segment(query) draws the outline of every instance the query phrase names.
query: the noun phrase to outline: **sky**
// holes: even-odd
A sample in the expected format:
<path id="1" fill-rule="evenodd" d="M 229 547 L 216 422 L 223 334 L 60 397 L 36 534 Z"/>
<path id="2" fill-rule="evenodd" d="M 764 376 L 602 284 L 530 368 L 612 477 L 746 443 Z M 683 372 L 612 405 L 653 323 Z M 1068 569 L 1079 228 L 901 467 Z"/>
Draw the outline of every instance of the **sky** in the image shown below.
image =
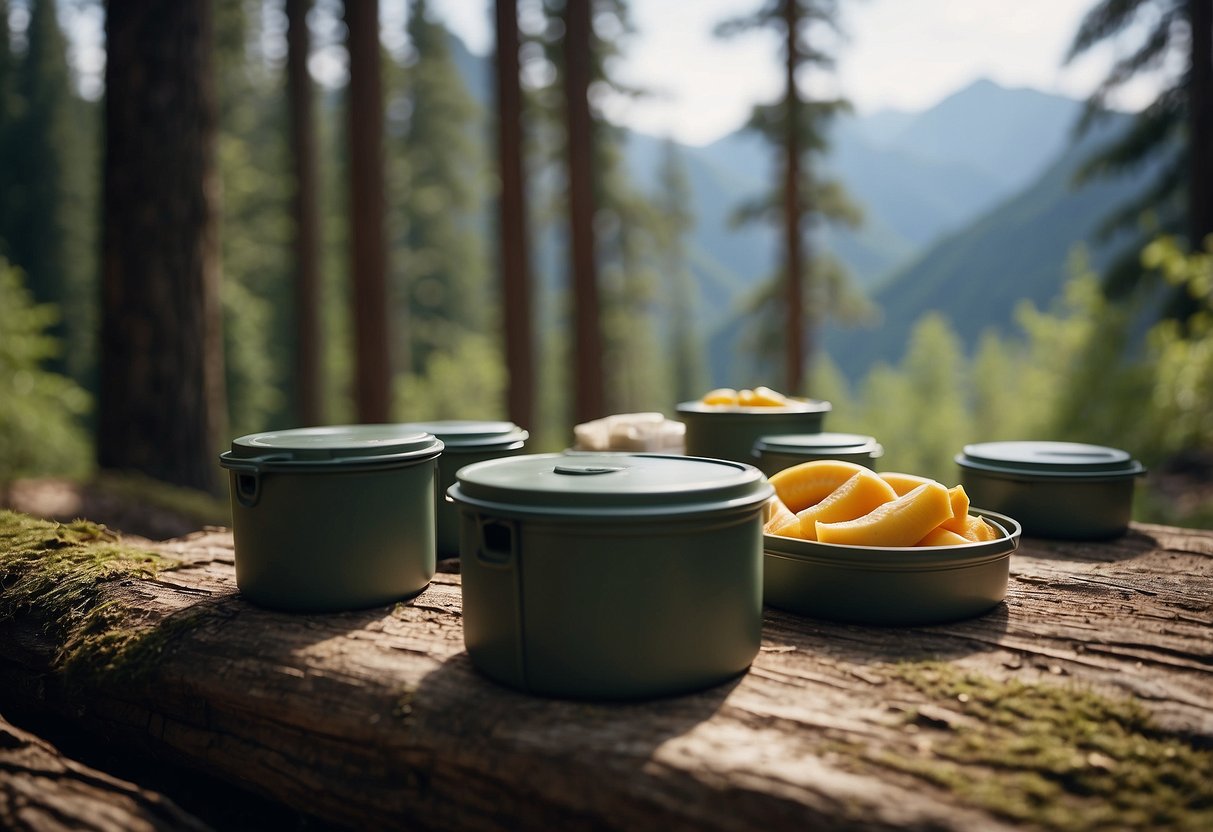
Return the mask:
<path id="1" fill-rule="evenodd" d="M 1116 50 L 1106 47 L 1063 68 L 1062 60 L 1082 17 L 1096 0 L 841 0 L 843 40 L 828 40 L 837 61 L 833 76 L 803 79 L 813 94 L 847 97 L 861 115 L 885 109 L 921 111 L 980 77 L 1011 87 L 1027 86 L 1084 99 L 1103 76 Z M 725 42 L 712 35 L 717 22 L 758 8 L 761 0 L 630 0 L 636 32 L 624 45 L 625 57 L 616 70 L 621 81 L 647 89 L 651 94 L 640 100 L 613 101 L 606 112 L 611 119 L 644 133 L 671 137 L 685 144 L 704 145 L 742 126 L 753 103 L 777 98 L 782 81 L 777 35 L 758 31 Z M 435 13 L 479 55 L 492 52 L 492 33 L 483 0 L 431 0 Z M 1126 109 L 1137 109 L 1152 98 L 1156 84 L 1143 81 L 1113 102 Z"/>
<path id="2" fill-rule="evenodd" d="M 839 0 L 841 37 L 829 34 L 821 41 L 837 59 L 834 72 L 814 71 L 801 80 L 811 95 L 848 98 L 860 115 L 887 109 L 922 111 L 974 81 L 984 77 L 1009 87 L 1028 87 L 1084 99 L 1096 86 L 1119 51 L 1116 44 L 1105 45 L 1063 67 L 1064 55 L 1083 15 L 1097 0 Z M 688 145 L 705 145 L 741 127 L 754 103 L 776 100 L 782 83 L 779 37 L 772 31 L 753 32 L 725 41 L 712 34 L 717 22 L 757 9 L 763 0 L 629 0 L 635 31 L 622 42 L 623 54 L 614 70 L 618 81 L 648 92 L 640 98 L 615 97 L 604 104 L 607 118 L 637 131 L 674 139 Z M 103 60 L 101 11 L 93 4 L 62 3 L 61 10 L 73 44 L 73 61 L 82 74 L 83 92 L 98 96 Z M 477 54 L 489 56 L 493 48 L 490 15 L 493 0 L 431 0 L 431 10 Z M 381 0 L 382 38 L 389 49 L 401 49 L 406 0 Z M 1135 82 L 1111 103 L 1129 111 L 1149 103 L 1158 89 L 1157 78 Z M 345 74 L 341 50 L 322 50 L 310 64 L 319 81 L 333 82 Z M 524 13 L 536 0 L 519 0 Z"/>

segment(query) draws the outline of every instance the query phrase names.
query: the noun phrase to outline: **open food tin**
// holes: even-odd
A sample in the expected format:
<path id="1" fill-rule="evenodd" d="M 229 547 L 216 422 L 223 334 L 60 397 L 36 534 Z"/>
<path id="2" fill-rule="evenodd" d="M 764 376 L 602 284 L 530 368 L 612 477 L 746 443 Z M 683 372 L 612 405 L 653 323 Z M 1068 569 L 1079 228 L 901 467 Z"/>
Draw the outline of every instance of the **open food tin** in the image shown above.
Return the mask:
<path id="1" fill-rule="evenodd" d="M 761 632 L 762 512 L 774 490 L 755 467 L 733 462 L 647 454 L 580 453 L 528 455 L 477 463 L 460 470 L 449 493 L 460 508 L 464 634 L 471 661 L 484 674 L 503 684 L 536 694 L 573 698 L 638 699 L 688 692 L 718 684 L 744 671 L 758 652 Z"/>
<path id="2" fill-rule="evenodd" d="M 432 434 L 444 443 L 443 453 L 438 459 L 438 490 L 436 495 L 437 551 L 440 557 L 457 557 L 459 553 L 459 520 L 457 508 L 446 497 L 446 490 L 456 482 L 456 472 L 462 467 L 481 461 L 524 453 L 529 433 L 512 422 L 504 421 L 442 420 L 431 422 L 404 423 L 396 426 L 401 429 Z"/>
<path id="3" fill-rule="evenodd" d="M 825 416 L 831 409 L 830 402 L 807 399 L 790 399 L 788 405 L 773 407 L 745 407 L 733 405 L 709 405 L 699 401 L 681 402 L 676 407 L 677 415 L 686 425 L 686 453 L 690 456 L 717 458 L 752 464 L 754 443 L 762 437 L 784 434 L 804 434 L 821 432 Z"/>
<path id="4" fill-rule="evenodd" d="M 436 570 L 434 497 L 437 461 L 444 444 L 432 435 L 391 425 L 356 425 L 297 429 L 254 434 L 237 438 L 219 462 L 229 472 L 237 584 L 243 596 L 262 606 L 290 611 L 317 612 L 362 608 L 409 597 L 424 589 Z"/>
<path id="5" fill-rule="evenodd" d="M 967 445 L 955 459 L 959 467 L 961 482 L 973 503 L 1013 515 L 1021 522 L 1025 534 L 1048 538 L 1090 540 L 1108 539 L 1125 533 L 1130 521 L 1135 480 L 1146 472 L 1144 466 L 1121 449 L 1078 443 L 1039 441 L 1007 441 Z"/>
<path id="6" fill-rule="evenodd" d="M 980 509 L 970 509 L 1001 532 L 995 540 L 962 545 L 934 547 L 884 547 L 829 544 L 768 534 L 764 536 L 764 599 L 769 606 L 815 618 L 868 625 L 922 625 L 958 620 L 984 614 L 1004 600 L 1007 591 L 1010 557 L 1017 547 L 1021 531 L 1018 523 L 1008 516 Z"/>
<path id="7" fill-rule="evenodd" d="M 848 461 L 874 469 L 876 459 L 883 455 L 883 448 L 872 436 L 844 433 L 821 433 L 767 436 L 758 439 L 753 446 L 753 457 L 757 460 L 756 465 L 768 476 L 803 462 L 825 459 Z"/>

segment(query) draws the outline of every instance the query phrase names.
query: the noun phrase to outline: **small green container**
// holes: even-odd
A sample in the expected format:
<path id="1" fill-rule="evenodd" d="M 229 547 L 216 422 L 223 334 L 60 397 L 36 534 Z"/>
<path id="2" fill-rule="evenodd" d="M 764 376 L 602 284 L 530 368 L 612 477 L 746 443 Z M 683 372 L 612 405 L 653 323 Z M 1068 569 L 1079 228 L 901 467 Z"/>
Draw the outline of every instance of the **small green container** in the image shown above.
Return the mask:
<path id="1" fill-rule="evenodd" d="M 483 674 L 511 687 L 539 695 L 596 699 L 639 699 L 689 692 L 718 684 L 744 671 L 758 652 L 761 633 L 762 516 L 773 489 L 755 467 L 736 463 L 672 456 L 616 453 L 537 454 L 494 460 L 462 468 L 449 493 L 460 507 L 464 635 L 471 661 Z"/>
<path id="2" fill-rule="evenodd" d="M 1020 526 L 1009 517 L 980 509 L 971 509 L 971 513 L 982 516 L 1003 534 L 996 540 L 955 546 L 935 547 L 874 547 L 832 544 L 764 534 L 764 599 L 770 606 L 810 617 L 855 624 L 908 626 L 940 623 L 973 617 L 989 611 L 1006 597 L 1010 557 L 1018 545 Z"/>
<path id="3" fill-rule="evenodd" d="M 725 459 L 749 464 L 754 461 L 753 450 L 755 442 L 763 437 L 782 434 L 804 434 L 821 432 L 825 416 L 831 409 L 830 402 L 804 399 L 792 399 L 790 405 L 779 407 L 745 407 L 729 405 L 708 405 L 698 401 L 681 402 L 675 407 L 679 417 L 686 425 L 686 452 L 689 456 Z"/>
<path id="4" fill-rule="evenodd" d="M 424 589 L 436 570 L 434 498 L 438 458 L 444 445 L 433 436 L 387 424 L 310 428 L 254 434 L 238 438 L 220 457 L 220 465 L 229 471 L 237 584 L 245 598 L 264 607 L 297 612 L 325 612 L 369 607 L 411 596 Z"/>
<path id="5" fill-rule="evenodd" d="M 477 462 L 524 453 L 529 433 L 510 421 L 445 420 L 430 422 L 404 423 L 395 427 L 431 434 L 443 442 L 444 450 L 438 461 L 438 490 L 436 494 L 437 538 L 437 552 L 440 557 L 459 557 L 459 521 L 458 510 L 446 496 L 447 489 L 456 482 L 456 473 L 460 468 Z"/>
<path id="6" fill-rule="evenodd" d="M 1085 540 L 1109 539 L 1126 533 L 1131 517 L 1135 480 L 1146 472 L 1144 467 L 1124 450 L 1080 443 L 1036 441 L 1010 441 L 967 445 L 955 460 L 960 469 L 961 482 L 972 502 L 1015 516 L 1022 525 L 1025 534 L 1047 538 Z"/>
<path id="7" fill-rule="evenodd" d="M 855 434 L 823 433 L 765 436 L 755 442 L 753 452 L 757 465 L 767 476 L 804 462 L 824 459 L 849 461 L 875 470 L 875 460 L 883 455 L 883 448 L 873 437 Z"/>

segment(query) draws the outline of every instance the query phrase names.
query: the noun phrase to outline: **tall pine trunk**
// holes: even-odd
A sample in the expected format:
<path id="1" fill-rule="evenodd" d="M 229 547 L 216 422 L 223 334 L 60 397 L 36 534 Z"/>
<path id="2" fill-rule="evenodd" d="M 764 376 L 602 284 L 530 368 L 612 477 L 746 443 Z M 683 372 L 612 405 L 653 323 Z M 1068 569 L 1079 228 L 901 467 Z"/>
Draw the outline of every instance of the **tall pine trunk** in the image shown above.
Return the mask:
<path id="1" fill-rule="evenodd" d="M 294 286 L 295 352 L 294 369 L 295 415 L 300 425 L 316 425 L 323 421 L 323 392 L 321 362 L 320 292 L 319 244 L 320 229 L 317 199 L 317 156 L 312 83 L 308 68 L 310 41 L 306 18 L 312 0 L 287 0 L 287 79 L 294 186 L 292 209 L 295 227 L 294 246 L 295 273 Z"/>
<path id="2" fill-rule="evenodd" d="M 503 326 L 508 377 L 507 406 L 510 419 L 534 433 L 537 429 L 535 422 L 535 367 L 533 333 L 532 293 L 529 270 L 527 207 L 525 179 L 523 165 L 522 103 L 519 60 L 519 36 L 516 0 L 496 0 L 496 75 L 497 91 L 498 165 L 501 182 L 498 235 L 501 260 L 501 287 L 503 302 Z"/>
<path id="3" fill-rule="evenodd" d="M 591 15 L 590 0 L 568 0 L 565 7 L 564 62 L 564 86 L 566 113 L 570 245 L 574 307 L 574 418 L 579 424 L 606 415 L 606 403 L 599 290 L 595 254 L 594 223 L 595 209 L 592 167 L 592 120 L 588 95 L 591 78 Z"/>
<path id="4" fill-rule="evenodd" d="M 784 195 L 786 288 L 785 297 L 786 334 L 785 389 L 791 393 L 799 393 L 805 377 L 804 366 L 805 337 L 803 292 L 804 266 L 801 230 L 802 220 L 800 190 L 801 178 L 801 157 L 799 122 L 801 104 L 796 79 L 796 70 L 799 64 L 798 43 L 798 14 L 795 0 L 784 0 L 784 17 L 786 28 L 786 57 L 785 66 L 786 100 L 785 107 L 786 127 Z"/>
<path id="5" fill-rule="evenodd" d="M 123 0 L 107 4 L 106 37 L 107 47 L 103 177 L 102 310 L 97 433 L 98 463 L 104 469 L 134 469 L 169 483 L 216 491 L 219 481 L 215 456 L 223 423 L 224 403 L 217 233 L 216 108 L 211 64 L 212 24 L 210 0 Z"/>
<path id="6" fill-rule="evenodd" d="M 1200 248 L 1208 235 L 1213 234 L 1213 4 L 1208 0 L 1189 0 L 1188 6 L 1191 29 L 1191 62 L 1188 92 L 1189 108 L 1190 173 L 1189 192 L 1189 237 L 1193 250 Z"/>
<path id="7" fill-rule="evenodd" d="M 358 419 L 364 423 L 380 423 L 390 420 L 390 373 L 387 286 L 387 243 L 386 239 L 383 138 L 384 114 L 382 87 L 378 0 L 345 0 L 344 9 L 348 35 L 349 67 L 348 112 L 350 211 L 350 252 L 355 360 L 355 402 Z"/>

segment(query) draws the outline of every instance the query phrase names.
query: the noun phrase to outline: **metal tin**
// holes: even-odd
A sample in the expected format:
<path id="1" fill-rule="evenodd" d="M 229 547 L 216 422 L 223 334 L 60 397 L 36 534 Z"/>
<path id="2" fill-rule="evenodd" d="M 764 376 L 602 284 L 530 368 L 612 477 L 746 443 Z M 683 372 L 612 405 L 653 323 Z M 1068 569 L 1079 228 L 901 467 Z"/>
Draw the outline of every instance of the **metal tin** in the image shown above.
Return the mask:
<path id="1" fill-rule="evenodd" d="M 1003 532 L 997 540 L 958 546 L 936 547 L 870 547 L 832 544 L 764 534 L 764 599 L 770 606 L 811 617 L 867 625 L 923 625 L 970 618 L 988 612 L 1006 597 L 1010 557 L 1018 545 L 1021 530 L 1016 520 L 984 509 L 971 509 Z"/>
<path id="2" fill-rule="evenodd" d="M 803 434 L 820 432 L 826 415 L 831 409 L 830 402 L 804 399 L 793 399 L 789 405 L 782 407 L 751 407 L 707 405 L 699 401 L 681 402 L 675 407 L 679 417 L 686 425 L 686 452 L 689 456 L 725 459 L 745 463 L 753 463 L 753 444 L 762 437 L 783 434 Z"/>
<path id="3" fill-rule="evenodd" d="M 457 557 L 459 553 L 459 520 L 457 508 L 446 497 L 446 490 L 456 482 L 456 473 L 460 468 L 477 462 L 524 453 L 529 433 L 512 422 L 503 421 L 441 420 L 443 421 L 404 423 L 394 427 L 432 434 L 444 443 L 444 450 L 438 461 L 438 489 L 436 493 L 437 549 L 439 557 Z"/>
<path id="4" fill-rule="evenodd" d="M 372 606 L 410 596 L 424 589 L 436 570 L 434 497 L 437 461 L 444 445 L 432 435 L 386 424 L 308 428 L 253 434 L 233 440 L 231 450 L 220 455 L 220 465 L 229 471 L 237 584 L 244 597 L 265 607 L 301 612 L 323 612 Z"/>
<path id="5" fill-rule="evenodd" d="M 883 448 L 873 437 L 854 434 L 824 433 L 766 436 L 755 441 L 752 456 L 757 460 L 756 465 L 768 476 L 803 462 L 824 459 L 849 461 L 874 469 L 876 459 L 883 455 Z"/>
<path id="6" fill-rule="evenodd" d="M 963 453 L 956 456 L 962 485 L 973 502 L 1014 516 L 1022 523 L 1025 534 L 1047 538 L 1092 540 L 1107 539 L 1124 534 L 1130 522 L 1135 481 L 1146 469 L 1125 451 L 1101 446 L 1067 442 L 1017 441 L 965 445 Z"/>
<path id="7" fill-rule="evenodd" d="M 758 651 L 761 632 L 762 515 L 773 489 L 755 467 L 731 462 L 646 454 L 582 453 L 530 455 L 484 462 L 463 468 L 449 493 L 460 508 L 464 635 L 469 655 L 479 671 L 503 684 L 536 694 L 573 698 L 631 699 L 661 696 L 707 688 L 745 671 Z"/>

